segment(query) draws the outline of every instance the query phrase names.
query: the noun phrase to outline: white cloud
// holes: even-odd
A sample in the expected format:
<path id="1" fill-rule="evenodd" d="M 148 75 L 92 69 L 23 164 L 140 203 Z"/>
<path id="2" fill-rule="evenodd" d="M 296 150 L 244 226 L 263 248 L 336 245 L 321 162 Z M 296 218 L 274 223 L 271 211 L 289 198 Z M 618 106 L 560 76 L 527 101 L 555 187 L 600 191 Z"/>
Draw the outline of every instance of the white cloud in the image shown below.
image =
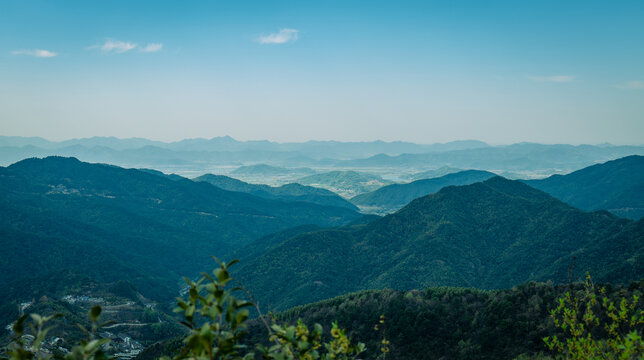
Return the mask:
<path id="1" fill-rule="evenodd" d="M 91 46 L 89 49 L 99 49 L 105 53 L 118 53 L 116 54 L 124 53 L 128 51 L 132 50 L 138 46 L 136 43 L 126 42 L 109 39 L 107 39 L 104 44 Z"/>
<path id="2" fill-rule="evenodd" d="M 263 36 L 259 36 L 256 41 L 262 44 L 282 44 L 295 41 L 298 39 L 298 35 L 299 31 L 295 29 L 281 29 L 278 33 L 274 33 L 267 35 Z"/>
<path id="3" fill-rule="evenodd" d="M 12 52 L 13 55 L 27 55 L 42 58 L 48 58 L 55 57 L 57 54 L 54 52 L 46 50 L 40 49 L 34 49 L 30 50 L 17 50 Z"/>
<path id="4" fill-rule="evenodd" d="M 632 81 L 625 83 L 616 85 L 617 88 L 633 90 L 642 89 L 644 89 L 644 81 Z"/>
<path id="5" fill-rule="evenodd" d="M 553 76 L 527 76 L 525 77 L 529 79 L 536 82 L 547 82 L 564 83 L 571 82 L 575 80 L 575 76 L 565 75 L 555 75 Z"/>
<path id="6" fill-rule="evenodd" d="M 150 43 L 140 50 L 142 52 L 148 53 L 160 51 L 163 47 L 163 44 L 161 43 Z"/>

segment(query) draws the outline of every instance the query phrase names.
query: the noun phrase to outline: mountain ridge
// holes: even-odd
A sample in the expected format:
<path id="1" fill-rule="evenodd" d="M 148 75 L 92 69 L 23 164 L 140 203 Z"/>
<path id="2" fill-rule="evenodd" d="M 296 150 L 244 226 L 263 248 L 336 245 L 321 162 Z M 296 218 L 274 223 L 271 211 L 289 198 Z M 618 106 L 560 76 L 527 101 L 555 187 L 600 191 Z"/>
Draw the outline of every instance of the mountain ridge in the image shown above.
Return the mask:
<path id="1" fill-rule="evenodd" d="M 47 271 L 68 262 L 77 270 L 90 271 L 99 280 L 112 280 L 122 277 L 132 278 L 138 288 L 149 293 L 158 291 L 171 296 L 181 276 L 197 273 L 210 264 L 210 255 L 224 256 L 233 250 L 265 235 L 299 225 L 333 226 L 347 223 L 362 216 L 351 209 L 300 202 L 287 202 L 221 189 L 207 183 L 181 179 L 176 181 L 163 176 L 134 169 L 125 169 L 111 165 L 85 163 L 73 158 L 26 159 L 0 170 L 0 210 L 3 215 L 0 220 L 1 241 L 5 261 L 0 266 L 0 282 L 33 271 Z"/>
<path id="2" fill-rule="evenodd" d="M 584 210 L 594 210 L 605 209 L 618 215 L 634 219 L 644 217 L 644 156 L 633 155 L 590 166 L 565 175 L 554 175 L 544 179 L 536 180 L 525 180 L 524 182 L 536 188 L 549 193 L 565 202 Z"/>
<path id="3" fill-rule="evenodd" d="M 226 190 L 233 191 L 243 192 L 270 199 L 277 199 L 285 201 L 300 201 L 313 203 L 326 206 L 336 206 L 358 211 L 356 206 L 334 193 L 328 190 L 294 183 L 287 184 L 277 187 L 260 184 L 252 184 L 223 175 L 205 174 L 193 179 L 195 181 L 203 181 Z"/>
<path id="4" fill-rule="evenodd" d="M 530 280 L 565 281 L 568 267 L 575 256 L 578 267 L 590 269 L 598 281 L 628 281 L 635 275 L 644 273 L 644 221 L 636 222 L 619 218 L 605 211 L 587 213 L 572 207 L 541 191 L 519 182 L 494 177 L 482 182 L 461 186 L 448 186 L 436 193 L 416 199 L 399 211 L 364 225 L 321 230 L 295 236 L 245 265 L 239 271 L 240 277 L 258 299 L 277 308 L 284 308 L 367 288 L 384 288 L 407 289 L 434 286 L 461 286 L 487 289 L 508 287 Z M 289 283 L 289 288 L 265 287 L 265 284 Z M 297 263 L 291 260 L 297 254 Z"/>
<path id="5" fill-rule="evenodd" d="M 477 170 L 465 170 L 435 178 L 418 180 L 404 184 L 395 184 L 384 186 L 371 192 L 357 195 L 349 200 L 354 204 L 366 208 L 376 208 L 379 213 L 389 213 L 398 210 L 416 198 L 430 194 L 435 192 L 446 186 L 455 185 L 465 185 L 486 180 L 496 175 L 490 172 Z"/>

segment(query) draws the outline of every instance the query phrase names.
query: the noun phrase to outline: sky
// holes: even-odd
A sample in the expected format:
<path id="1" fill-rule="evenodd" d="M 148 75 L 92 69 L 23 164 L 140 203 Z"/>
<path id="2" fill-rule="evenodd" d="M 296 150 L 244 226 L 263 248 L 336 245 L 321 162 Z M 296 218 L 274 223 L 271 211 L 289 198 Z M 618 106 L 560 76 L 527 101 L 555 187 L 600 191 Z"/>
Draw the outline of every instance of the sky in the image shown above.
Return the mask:
<path id="1" fill-rule="evenodd" d="M 0 135 L 39 136 L 52 140 L 97 136 L 140 137 L 163 141 L 229 135 L 239 140 L 266 139 L 277 141 L 338 140 L 342 141 L 399 140 L 428 143 L 474 138 L 498 145 L 519 142 L 644 144 L 644 1 L 543 1 L 241 1 L 54 1 L 0 0 Z"/>

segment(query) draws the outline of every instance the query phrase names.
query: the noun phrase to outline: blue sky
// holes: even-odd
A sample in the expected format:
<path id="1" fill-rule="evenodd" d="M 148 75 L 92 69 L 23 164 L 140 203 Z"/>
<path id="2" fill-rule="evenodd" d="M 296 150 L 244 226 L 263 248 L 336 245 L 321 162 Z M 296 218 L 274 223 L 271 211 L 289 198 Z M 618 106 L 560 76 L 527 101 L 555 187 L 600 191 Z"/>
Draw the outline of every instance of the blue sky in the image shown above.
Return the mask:
<path id="1" fill-rule="evenodd" d="M 359 140 L 405 140 L 426 143 L 475 138 L 497 144 L 518 142 L 643 144 L 644 126 L 644 1 L 297 1 L 23 1 L 4 0 L 0 2 L 0 135 L 42 136 L 53 140 L 93 136 L 144 137 L 162 140 L 229 135 L 239 139 L 268 139 L 278 141 L 303 141 L 311 139 Z"/>

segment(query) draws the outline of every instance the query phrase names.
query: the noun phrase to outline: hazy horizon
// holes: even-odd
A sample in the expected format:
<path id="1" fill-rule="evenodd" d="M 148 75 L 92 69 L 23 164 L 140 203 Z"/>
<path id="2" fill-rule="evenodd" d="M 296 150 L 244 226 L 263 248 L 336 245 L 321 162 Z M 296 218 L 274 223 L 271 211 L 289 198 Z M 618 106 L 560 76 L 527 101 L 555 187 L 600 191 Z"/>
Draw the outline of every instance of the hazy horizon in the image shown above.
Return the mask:
<path id="1" fill-rule="evenodd" d="M 6 135 L 39 136 L 54 139 L 81 138 L 95 136 L 138 137 L 170 141 L 187 138 L 229 135 L 239 140 L 264 139 L 280 142 L 300 142 L 310 140 L 365 141 L 377 139 L 428 144 L 463 139 L 478 139 L 494 145 L 522 142 L 586 144 L 640 144 L 644 128 L 644 48 L 636 45 L 644 43 L 644 1 L 623 1 L 609 4 L 599 1 L 480 2 L 467 0 L 457 4 L 373 1 L 308 3 L 243 1 L 235 2 L 154 2 L 10 1 L 0 2 L 0 127 Z"/>
<path id="2" fill-rule="evenodd" d="M 0 133 L 0 137 L 17 137 L 26 139 L 31 138 L 39 138 L 50 142 L 59 143 L 63 142 L 103 138 L 107 139 L 126 140 L 145 140 L 155 142 L 168 143 L 177 143 L 182 141 L 197 140 L 210 140 L 218 138 L 230 138 L 239 142 L 254 142 L 266 141 L 277 144 L 284 144 L 291 143 L 295 144 L 311 142 L 328 142 L 351 143 L 360 143 L 383 142 L 388 143 L 405 142 L 420 145 L 448 144 L 448 143 L 476 141 L 485 143 L 490 146 L 506 146 L 525 143 L 544 145 L 566 145 L 579 146 L 583 145 L 598 146 L 604 145 L 617 146 L 644 146 L 644 142 L 634 143 L 613 143 L 609 142 L 593 143 L 570 143 L 558 142 L 549 143 L 545 142 L 519 141 L 504 143 L 494 143 L 478 139 L 460 139 L 432 142 L 417 142 L 405 140 L 394 140 L 372 139 L 351 141 L 353 140 L 342 141 L 335 139 L 303 139 L 296 141 L 278 141 L 264 138 L 250 139 L 242 139 L 227 135 L 220 135 L 209 137 L 203 137 L 181 138 L 166 140 L 135 136 L 130 137 L 104 136 L 98 135 L 83 137 L 67 137 L 55 138 L 44 136 L 35 136 L 9 135 Z"/>

